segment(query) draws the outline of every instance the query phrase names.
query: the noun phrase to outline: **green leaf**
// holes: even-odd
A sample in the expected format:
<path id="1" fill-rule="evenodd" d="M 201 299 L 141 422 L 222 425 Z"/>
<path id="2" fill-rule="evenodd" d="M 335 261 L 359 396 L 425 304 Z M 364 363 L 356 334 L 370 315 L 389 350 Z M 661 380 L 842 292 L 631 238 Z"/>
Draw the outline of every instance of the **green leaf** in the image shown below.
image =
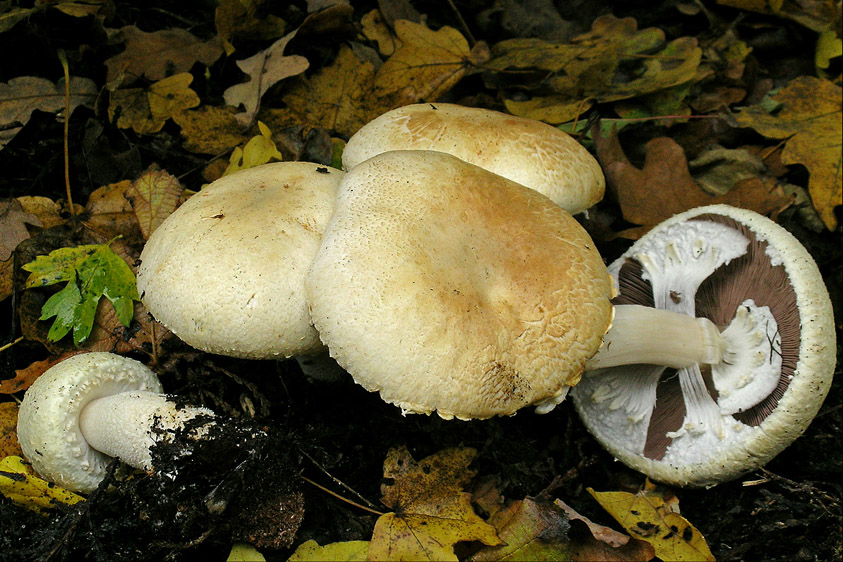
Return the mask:
<path id="1" fill-rule="evenodd" d="M 110 301 L 120 322 L 125 326 L 130 326 L 134 310 L 133 302 L 139 300 L 134 273 L 128 265 L 106 244 L 57 249 L 46 256 L 39 256 L 22 268 L 31 273 L 25 284 L 27 288 L 50 285 L 62 282 L 68 282 L 63 289 L 49 298 L 43 305 L 41 319 L 56 318 L 48 333 L 50 341 L 58 341 L 72 330 L 75 345 L 80 346 L 91 333 L 100 299 L 104 296 Z"/>

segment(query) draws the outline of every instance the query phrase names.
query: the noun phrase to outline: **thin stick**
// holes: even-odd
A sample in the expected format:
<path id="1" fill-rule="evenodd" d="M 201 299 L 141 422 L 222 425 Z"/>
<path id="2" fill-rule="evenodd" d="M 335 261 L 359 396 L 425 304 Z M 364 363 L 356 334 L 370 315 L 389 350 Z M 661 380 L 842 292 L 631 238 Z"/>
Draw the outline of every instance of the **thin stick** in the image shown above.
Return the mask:
<path id="1" fill-rule="evenodd" d="M 75 217 L 76 215 L 71 193 L 70 184 L 69 155 L 69 132 L 70 110 L 70 76 L 68 63 L 64 50 L 58 49 L 58 56 L 64 72 L 65 84 L 65 101 L 64 124 L 64 168 L 67 200 L 71 217 Z"/>
<path id="2" fill-rule="evenodd" d="M 332 475 L 322 466 L 311 457 L 306 451 L 299 449 L 301 453 L 326 475 L 336 483 L 344 488 L 357 497 L 371 508 L 376 507 L 362 495 L 343 482 Z"/>
<path id="3" fill-rule="evenodd" d="M 306 482 L 327 493 L 330 495 L 335 497 L 340 500 L 358 508 L 377 515 L 381 517 L 384 513 L 362 505 L 343 497 L 327 488 L 315 482 L 304 476 L 298 476 Z"/>
<path id="4" fill-rule="evenodd" d="M 13 341 L 2 346 L 0 346 L 0 352 L 4 351 L 10 348 L 14 345 L 22 341 L 25 337 L 21 336 L 19 337 Z"/>

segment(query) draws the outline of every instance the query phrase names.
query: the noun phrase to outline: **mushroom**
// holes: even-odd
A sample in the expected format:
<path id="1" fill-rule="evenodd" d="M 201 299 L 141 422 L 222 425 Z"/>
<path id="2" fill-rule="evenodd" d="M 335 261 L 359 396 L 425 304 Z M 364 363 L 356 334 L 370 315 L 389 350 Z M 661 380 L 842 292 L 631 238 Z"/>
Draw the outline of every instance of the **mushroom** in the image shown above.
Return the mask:
<path id="1" fill-rule="evenodd" d="M 540 192 L 573 214 L 586 210 L 601 200 L 605 189 L 604 175 L 596 159 L 569 135 L 546 123 L 489 110 L 444 103 L 407 105 L 388 112 L 365 125 L 350 138 L 343 152 L 343 167 L 348 170 L 379 153 L 395 150 L 434 150 L 450 154 Z"/>
<path id="2" fill-rule="evenodd" d="M 154 231 L 143 249 L 136 279 L 141 300 L 154 317 L 189 345 L 207 352 L 241 358 L 260 359 L 314 356 L 324 352 L 316 330 L 312 327 L 304 294 L 304 278 L 319 245 L 324 228 L 333 211 L 336 189 L 344 173 L 312 162 L 280 162 L 254 167 L 218 179 L 190 198 Z"/>
<path id="3" fill-rule="evenodd" d="M 651 230 L 608 268 L 617 281 L 616 317 L 603 349 L 590 363 L 579 385 L 572 392 L 577 411 L 590 432 L 613 456 L 653 479 L 676 486 L 708 486 L 736 478 L 765 464 L 803 433 L 819 409 L 830 387 L 837 352 L 831 302 L 816 264 L 802 245 L 785 229 L 755 212 L 720 205 L 697 208 L 673 217 Z M 646 312 L 672 323 L 671 317 L 684 316 L 687 324 L 665 324 L 638 313 Z M 611 347 L 619 344 L 627 352 L 616 355 Z"/>
<path id="4" fill-rule="evenodd" d="M 466 419 L 508 415 L 529 404 L 547 411 L 563 399 L 569 387 L 578 381 L 587 359 L 596 352 L 611 320 L 611 279 L 588 234 L 570 214 L 540 193 L 450 155 L 433 151 L 395 151 L 380 154 L 350 169 L 340 185 L 335 212 L 328 225 L 305 284 L 312 320 L 332 356 L 359 384 L 406 411 Z"/>
<path id="5" fill-rule="evenodd" d="M 187 422 L 195 420 L 198 426 L 190 430 L 190 434 L 198 437 L 212 420 L 214 412 L 202 407 L 179 406 L 162 394 L 162 387 L 154 372 L 138 361 L 106 352 L 91 352 L 72 356 L 47 369 L 26 392 L 19 409 L 17 432 L 23 454 L 41 476 L 70 490 L 85 493 L 93 491 L 104 477 L 108 465 L 114 457 L 133 467 L 148 470 L 152 468 L 150 449 L 157 441 L 172 439 L 176 431 L 184 428 Z M 200 417 L 208 419 L 203 424 Z"/>

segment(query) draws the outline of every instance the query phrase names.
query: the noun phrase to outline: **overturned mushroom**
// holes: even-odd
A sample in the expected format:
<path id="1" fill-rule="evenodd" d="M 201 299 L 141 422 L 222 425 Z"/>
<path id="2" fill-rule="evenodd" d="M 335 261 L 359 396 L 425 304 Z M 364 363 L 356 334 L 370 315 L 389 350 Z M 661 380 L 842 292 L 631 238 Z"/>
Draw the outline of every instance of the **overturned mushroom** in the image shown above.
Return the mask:
<path id="1" fill-rule="evenodd" d="M 280 162 L 247 169 L 217 180 L 192 197 L 171 215 L 153 233 L 142 251 L 137 282 L 142 301 L 155 318 L 191 346 L 208 352 L 241 358 L 262 359 L 317 355 L 325 350 L 311 324 L 304 294 L 304 278 L 319 245 L 323 231 L 334 208 L 335 193 L 343 172 L 313 163 L 301 162 Z"/>
<path id="2" fill-rule="evenodd" d="M 616 320 L 600 353 L 590 361 L 589 370 L 572 393 L 579 414 L 592 434 L 617 458 L 654 479 L 674 485 L 707 486 L 735 478 L 768 462 L 804 431 L 817 412 L 830 387 L 836 352 L 831 303 L 817 266 L 799 242 L 783 228 L 755 212 L 724 206 L 711 206 L 691 210 L 665 221 L 639 240 L 608 269 L 617 280 Z M 685 316 L 685 324 L 662 324 L 661 310 L 669 323 L 676 313 Z M 628 350 L 618 354 L 613 345 Z"/>
<path id="3" fill-rule="evenodd" d="M 152 469 L 150 449 L 157 441 L 173 439 L 174 433 L 192 421 L 198 426 L 190 430 L 192 435 L 199 436 L 208 423 L 213 423 L 213 413 L 205 408 L 178 405 L 163 395 L 159 380 L 153 371 L 138 361 L 106 352 L 92 352 L 72 356 L 53 366 L 42 374 L 26 392 L 19 410 L 17 432 L 22 451 L 37 472 L 47 479 L 71 490 L 85 493 L 94 490 L 104 477 L 108 465 L 114 457 L 135 468 Z"/>
<path id="4" fill-rule="evenodd" d="M 307 279 L 306 288 L 314 324 L 333 356 L 360 384 L 407 411 L 465 419 L 509 415 L 528 404 L 551 410 L 579 379 L 587 359 L 595 353 L 611 321 L 611 279 L 589 236 L 570 214 L 539 193 L 445 153 L 432 151 L 396 151 L 380 154 L 350 169 L 341 183 L 335 210 Z"/>
<path id="5" fill-rule="evenodd" d="M 343 152 L 343 167 L 348 170 L 379 153 L 396 150 L 433 150 L 447 153 L 540 192 L 573 214 L 586 210 L 601 200 L 605 189 L 604 176 L 595 158 L 571 136 L 545 123 L 490 110 L 443 103 L 409 105 L 387 112 L 365 125 L 350 138 Z"/>

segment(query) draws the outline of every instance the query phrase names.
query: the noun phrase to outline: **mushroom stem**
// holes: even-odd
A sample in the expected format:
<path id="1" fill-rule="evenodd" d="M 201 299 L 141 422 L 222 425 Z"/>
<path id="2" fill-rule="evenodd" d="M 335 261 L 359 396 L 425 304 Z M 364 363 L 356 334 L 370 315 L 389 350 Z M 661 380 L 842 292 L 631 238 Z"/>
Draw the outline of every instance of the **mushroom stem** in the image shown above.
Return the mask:
<path id="1" fill-rule="evenodd" d="M 586 365 L 586 370 L 590 370 L 632 364 L 655 364 L 679 369 L 699 364 L 716 364 L 721 362 L 723 343 L 718 329 L 709 319 L 693 317 L 683 313 L 637 305 L 616 305 L 612 326 L 604 337 L 602 346 Z"/>
<path id="2" fill-rule="evenodd" d="M 90 447 L 109 456 L 118 458 L 130 466 L 147 470 L 151 468 L 150 448 L 158 441 L 172 440 L 175 432 L 181 429 L 190 421 L 200 416 L 213 417 L 213 413 L 205 408 L 189 406 L 179 407 L 165 395 L 147 391 L 129 391 L 94 399 L 82 409 L 79 419 L 80 431 Z M 199 438 L 214 421 L 210 421 L 192 430 L 192 435 Z"/>

